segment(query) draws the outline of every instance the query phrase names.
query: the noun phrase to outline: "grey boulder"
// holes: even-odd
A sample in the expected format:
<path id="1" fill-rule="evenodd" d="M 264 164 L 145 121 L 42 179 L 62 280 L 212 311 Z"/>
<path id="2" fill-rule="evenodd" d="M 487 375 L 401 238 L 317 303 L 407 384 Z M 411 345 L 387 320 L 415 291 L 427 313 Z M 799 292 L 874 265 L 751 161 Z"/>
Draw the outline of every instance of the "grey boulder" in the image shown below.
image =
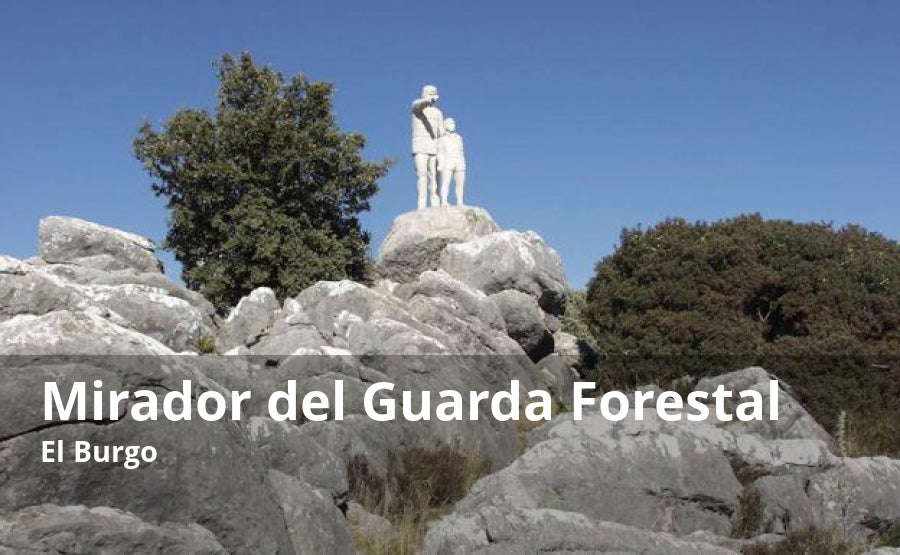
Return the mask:
<path id="1" fill-rule="evenodd" d="M 39 316 L 19 315 L 0 324 L 0 355 L 30 355 L 5 358 L 0 371 L 0 437 L 4 437 L 0 467 L 0 505 L 8 512 L 40 504 L 107 506 L 133 513 L 148 522 L 202 523 L 229 552 L 289 553 L 290 543 L 278 501 L 266 475 L 265 462 L 236 423 L 227 420 L 208 422 L 202 420 L 138 422 L 123 413 L 118 420 L 46 422 L 43 417 L 43 383 L 56 382 L 65 393 L 75 381 L 102 381 L 104 389 L 120 391 L 152 390 L 159 396 L 182 389 L 184 380 L 190 380 L 193 399 L 209 389 L 228 394 L 193 366 L 195 357 L 174 356 L 172 351 L 154 339 L 90 314 L 59 311 Z M 71 454 L 75 441 L 87 441 L 96 446 L 147 445 L 157 448 L 158 460 L 135 471 L 125 468 L 122 461 L 86 464 L 75 463 Z M 64 462 L 41 464 L 40 459 L 42 441 L 61 440 L 70 453 Z"/>
<path id="2" fill-rule="evenodd" d="M 730 529 L 730 518 L 736 507 L 741 486 L 735 477 L 725 456 L 697 438 L 662 435 L 617 435 L 610 437 L 593 437 L 587 434 L 558 432 L 556 436 L 533 445 L 508 467 L 477 482 L 468 496 L 457 505 L 458 510 L 465 511 L 500 502 L 516 507 L 553 509 L 580 513 L 594 520 L 615 522 L 648 530 L 684 534 L 699 530 L 707 530 L 726 536 Z"/>
<path id="3" fill-rule="evenodd" d="M 736 551 L 699 541 L 691 541 L 668 534 L 655 532 L 611 522 L 599 521 L 578 513 L 552 509 L 528 508 L 511 505 L 485 507 L 462 514 L 454 514 L 441 520 L 428 531 L 424 551 L 425 555 L 440 555 L 460 553 L 486 555 L 514 555 L 547 553 L 570 554 L 621 555 L 625 554 L 666 555 L 689 553 L 700 555 L 734 555 Z"/>
<path id="4" fill-rule="evenodd" d="M 217 343 L 221 351 L 227 351 L 235 347 L 251 345 L 256 342 L 260 335 L 274 323 L 276 316 L 276 312 L 280 307 L 275 293 L 269 287 L 259 287 L 246 296 L 242 298 L 220 325 Z"/>
<path id="5" fill-rule="evenodd" d="M 176 553 L 190 553 L 200 555 L 224 555 L 229 553 L 216 539 L 210 531 L 197 524 L 180 524 L 168 522 L 157 525 L 145 521 L 130 513 L 109 507 L 97 506 L 90 508 L 78 505 L 68 506 L 45 504 L 24 508 L 0 518 L 0 554 L 40 555 L 100 555 Z"/>
<path id="6" fill-rule="evenodd" d="M 343 555 L 356 553 L 343 513 L 335 506 L 327 492 L 313 488 L 294 478 L 276 470 L 269 470 L 269 479 L 273 486 L 280 501 L 285 523 L 296 555 Z"/>
<path id="7" fill-rule="evenodd" d="M 554 338 L 545 321 L 545 316 L 534 297 L 516 290 L 505 290 L 489 296 L 499 309 L 505 323 L 508 335 L 518 343 L 533 361 L 538 361 L 554 351 Z"/>
<path id="8" fill-rule="evenodd" d="M 496 293 L 506 289 L 515 289 L 533 296 L 544 311 L 553 315 L 564 314 L 567 297 L 566 281 L 558 254 L 552 249 L 534 232 L 503 231 L 484 236 L 467 242 L 447 245 L 440 256 L 440 267 L 456 278 L 488 294 Z"/>
<path id="9" fill-rule="evenodd" d="M 131 269 L 108 272 L 67 264 L 30 263 L 7 257 L 0 257 L 0 320 L 21 314 L 40 315 L 59 310 L 89 312 L 159 340 L 176 351 L 194 351 L 200 338 L 214 333 L 213 307 L 199 295 L 170 282 L 162 273 L 137 273 Z"/>
<path id="10" fill-rule="evenodd" d="M 595 363 L 597 355 L 587 342 L 569 333 L 562 331 L 556 331 L 554 334 L 554 354 L 558 355 L 563 358 L 572 366 L 579 369 L 589 368 Z"/>
<path id="11" fill-rule="evenodd" d="M 113 270 L 130 269 L 142 272 L 162 271 L 162 266 L 154 255 L 155 247 L 151 241 L 138 235 L 75 218 L 58 216 L 50 216 L 41 220 L 39 225 L 40 255 L 43 260 L 53 263 L 71 263 L 103 270 Z"/>
<path id="12" fill-rule="evenodd" d="M 749 494 L 755 496 L 754 502 L 761 517 L 754 519 L 752 533 L 781 533 L 810 526 L 828 527 L 837 522 L 860 536 L 869 536 L 875 530 L 900 519 L 900 461 L 884 457 L 862 457 L 858 458 L 842 458 L 827 466 L 793 466 L 784 468 L 774 474 L 760 477 L 748 487 Z"/>
<path id="13" fill-rule="evenodd" d="M 443 206 L 408 212 L 397 217 L 383 243 L 376 264 L 376 273 L 381 277 L 400 282 L 413 281 L 423 271 L 436 269 L 442 251 L 447 244 L 467 241 L 499 231 L 499 228 L 485 209 L 475 207 Z"/>
<path id="14" fill-rule="evenodd" d="M 816 439 L 830 445 L 833 439 L 822 427 L 802 406 L 794 397 L 788 385 L 779 381 L 778 396 L 778 420 L 772 421 L 767 419 L 762 421 L 741 422 L 736 419 L 718 424 L 736 433 L 751 433 L 766 439 L 792 439 L 797 438 Z M 720 384 L 736 392 L 746 390 L 754 390 L 760 392 L 765 406 L 769 405 L 769 381 L 778 378 L 761 367 L 751 367 L 745 369 L 716 376 L 701 379 L 693 389 L 712 393 Z M 726 406 L 732 414 L 739 401 L 736 397 L 726 400 Z M 710 422 L 716 421 L 713 412 Z"/>

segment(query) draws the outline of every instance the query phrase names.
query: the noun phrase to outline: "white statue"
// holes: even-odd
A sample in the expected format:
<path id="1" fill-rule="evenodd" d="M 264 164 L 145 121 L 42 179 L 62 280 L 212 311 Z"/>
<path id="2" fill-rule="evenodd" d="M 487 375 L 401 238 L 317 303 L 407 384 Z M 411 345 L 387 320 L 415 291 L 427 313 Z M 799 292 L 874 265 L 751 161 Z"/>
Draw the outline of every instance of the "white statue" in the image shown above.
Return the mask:
<path id="1" fill-rule="evenodd" d="M 445 206 L 449 205 L 448 199 L 451 180 L 455 179 L 456 185 L 455 196 L 457 206 L 463 206 L 463 197 L 465 184 L 466 168 L 463 141 L 462 137 L 456 132 L 455 119 L 448 118 L 443 121 L 443 133 L 438 140 L 437 166 L 440 176 L 440 189 L 441 205 Z"/>
<path id="2" fill-rule="evenodd" d="M 426 208 L 426 186 L 428 191 L 431 205 L 438 206 L 440 202 L 437 192 L 437 142 L 443 131 L 443 116 L 441 111 L 434 105 L 439 98 L 437 88 L 432 85 L 425 85 L 422 90 L 422 97 L 412 102 L 412 152 L 414 159 L 417 176 L 418 209 Z"/>

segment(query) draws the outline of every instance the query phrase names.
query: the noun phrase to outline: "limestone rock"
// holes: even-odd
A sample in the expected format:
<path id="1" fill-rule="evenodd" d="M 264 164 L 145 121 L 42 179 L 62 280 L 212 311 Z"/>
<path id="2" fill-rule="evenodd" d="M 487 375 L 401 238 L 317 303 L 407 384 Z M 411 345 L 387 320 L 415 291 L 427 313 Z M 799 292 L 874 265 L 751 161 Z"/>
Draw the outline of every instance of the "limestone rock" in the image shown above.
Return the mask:
<path id="1" fill-rule="evenodd" d="M 646 402 L 642 421 L 632 409 L 621 422 L 611 422 L 590 406 L 579 423 L 566 411 L 527 433 L 528 448 L 522 453 L 523 428 L 491 417 L 489 403 L 481 403 L 476 422 L 405 421 L 403 390 L 411 392 L 415 410 L 422 391 L 499 391 L 518 379 L 520 393 L 542 386 L 566 403 L 586 357 L 578 339 L 559 330 L 567 290 L 558 257 L 533 233 L 501 232 L 481 209 L 430 209 L 399 218 L 381 256 L 398 275 L 369 286 L 349 281 L 319 282 L 279 305 L 272 290 L 258 289 L 240 302 L 215 336 L 227 357 L 174 356 L 217 328 L 212 307 L 202 296 L 171 282 L 153 264 L 152 244 L 137 236 L 68 218 L 49 218 L 42 223 L 42 258 L 21 260 L 0 256 L 0 504 L 0 553 L 177 552 L 220 553 L 354 553 L 345 513 L 354 529 L 379 534 L 393 534 L 391 523 L 361 507 L 390 507 L 398 462 L 409 449 L 452 449 L 476 455 L 500 471 L 485 476 L 427 535 L 425 553 L 729 553 L 739 551 L 746 541 L 725 537 L 755 491 L 761 515 L 752 542 L 810 524 L 849 523 L 860 534 L 900 517 L 900 461 L 886 458 L 838 458 L 830 450 L 831 439 L 781 383 L 778 422 L 664 422 Z M 64 393 L 77 380 L 120 391 L 178 392 L 189 379 L 192 400 L 206 392 L 251 391 L 241 419 L 137 422 L 125 416 L 116 420 L 47 423 L 43 418 L 43 383 L 55 380 Z M 37 464 L 42 440 L 89 441 L 95 445 L 153 445 L 160 459 L 135 471 L 118 464 Z M 345 419 L 340 421 L 275 422 L 267 412 L 267 398 L 295 380 L 299 397 L 311 390 L 331 392 L 337 379 L 344 380 Z M 766 401 L 770 374 L 762 368 L 751 368 L 701 380 L 696 389 L 757 389 Z M 361 398 L 369 384 L 388 381 L 396 387 L 377 396 L 397 402 L 397 420 L 377 423 L 366 416 Z M 362 465 L 375 483 L 383 479 L 378 497 L 352 498 Z"/>
<path id="2" fill-rule="evenodd" d="M 519 343 L 533 361 L 538 361 L 554 351 L 554 336 L 545 323 L 544 314 L 533 297 L 525 293 L 511 289 L 499 292 L 490 296 L 502 314 L 509 336 Z"/>
<path id="3" fill-rule="evenodd" d="M 257 343 L 253 345 L 249 352 L 254 355 L 270 356 L 272 360 L 280 360 L 286 356 L 294 354 L 305 349 L 319 349 L 327 343 L 320 333 L 313 327 L 308 325 L 288 326 L 284 329 L 277 329 L 273 328 L 263 334 Z"/>
<path id="4" fill-rule="evenodd" d="M 276 470 L 269 470 L 270 479 L 281 503 L 285 523 L 289 532 L 294 550 L 297 555 L 341 555 L 357 553 L 346 525 L 344 515 L 333 503 L 331 497 L 322 491 L 312 488 L 300 481 Z"/>
<path id="5" fill-rule="evenodd" d="M 815 504 L 805 490 L 805 483 L 810 472 L 809 468 L 787 474 L 762 476 L 745 489 L 743 496 L 759 496 L 759 517 L 750 519 L 749 524 L 756 527 L 746 532 L 755 535 L 765 533 L 783 534 L 790 530 L 795 530 L 810 526 L 821 526 L 826 523 L 824 508 Z M 756 509 L 751 506 L 751 511 Z"/>
<path id="6" fill-rule="evenodd" d="M 489 555 L 518 555 L 524 553 L 581 553 L 617 555 L 628 553 L 639 553 L 645 555 L 668 555 L 684 553 L 703 555 L 735 555 L 735 551 L 703 542 L 686 541 L 665 533 L 657 533 L 635 527 L 592 519 L 582 514 L 560 510 L 528 508 L 514 505 L 491 505 L 474 511 L 445 517 L 428 531 L 424 551 L 426 555 L 440 555 L 454 553 Z M 598 503 L 609 502 L 604 499 L 597 499 Z"/>
<path id="7" fill-rule="evenodd" d="M 113 270 L 130 269 L 142 272 L 161 272 L 161 265 L 154 255 L 155 247 L 151 241 L 141 236 L 75 218 L 58 216 L 51 216 L 41 220 L 39 232 L 40 236 L 40 255 L 43 260 L 53 263 L 71 263 L 103 270 Z"/>
<path id="8" fill-rule="evenodd" d="M 168 522 L 156 525 L 144 521 L 132 514 L 109 507 L 60 506 L 51 504 L 45 504 L 25 508 L 0 518 L 0 553 L 15 553 L 23 555 L 53 554 L 98 555 L 177 553 L 191 553 L 199 555 L 224 555 L 229 553 L 216 539 L 210 531 L 197 524 L 184 525 Z"/>
<path id="9" fill-rule="evenodd" d="M 312 487 L 328 492 L 337 505 L 346 503 L 348 486 L 345 464 L 336 455 L 323 448 L 310 436 L 302 433 L 299 426 L 286 422 L 277 422 L 267 417 L 254 416 L 250 418 L 249 426 L 251 439 L 255 442 L 270 468 L 299 479 Z"/>
<path id="10" fill-rule="evenodd" d="M 138 332 L 124 328 L 94 314 L 59 310 L 39 316 L 22 314 L 0 323 L 0 355 L 38 355 L 42 356 L 79 354 L 83 356 L 106 355 L 131 355 L 135 354 L 161 356 L 175 353 L 160 342 Z"/>
<path id="11" fill-rule="evenodd" d="M 858 458 L 844 458 L 829 466 L 797 467 L 784 469 L 781 474 L 760 477 L 750 486 L 758 493 L 762 517 L 759 521 L 758 533 L 774 532 L 781 533 L 811 525 L 827 527 L 838 523 L 861 536 L 871 535 L 873 528 L 900 519 L 900 461 L 883 457 L 862 457 Z"/>
<path id="12" fill-rule="evenodd" d="M 561 414 L 551 426 L 539 429 L 532 435 L 531 444 L 555 437 L 570 438 L 582 437 L 603 440 L 612 438 L 665 435 L 707 445 L 747 464 L 771 470 L 794 466 L 817 467 L 827 468 L 835 464 L 838 459 L 829 450 L 827 445 L 820 440 L 803 438 L 793 439 L 765 439 L 752 434 L 736 434 L 707 422 L 691 422 L 683 420 L 676 422 L 666 422 L 659 418 L 652 403 L 644 403 L 643 419 L 637 420 L 634 408 L 620 422 L 611 422 L 604 418 L 594 406 L 585 411 L 582 421 L 574 422 L 572 413 Z"/>
<path id="13" fill-rule="evenodd" d="M 359 504 L 354 502 L 349 502 L 347 512 L 347 519 L 350 524 L 368 536 L 375 535 L 382 535 L 390 533 L 393 527 L 390 521 L 383 517 L 369 512 Z"/>
<path id="14" fill-rule="evenodd" d="M 455 508 L 462 521 L 469 515 L 494 507 L 508 513 L 509 508 L 564 511 L 581 515 L 592 521 L 615 522 L 645 530 L 673 533 L 680 536 L 706 531 L 717 537 L 728 535 L 743 492 L 733 470 L 734 459 L 763 469 L 772 478 L 803 470 L 810 479 L 810 496 L 823 492 L 819 501 L 812 504 L 801 486 L 796 490 L 798 520 L 802 520 L 802 511 L 813 505 L 828 506 L 832 487 L 827 479 L 837 460 L 824 442 L 814 437 L 785 437 L 801 435 L 800 428 L 761 429 L 764 436 L 746 432 L 738 433 L 708 422 L 667 422 L 660 419 L 650 405 L 640 421 L 632 410 L 621 422 L 611 422 L 594 409 L 587 409 L 582 420 L 575 422 L 571 413 L 565 413 L 531 433 L 530 448 L 509 466 L 480 480 Z M 895 509 L 890 500 L 894 490 L 875 491 L 876 475 L 883 480 L 894 480 L 892 467 L 883 463 L 860 464 L 854 480 L 872 514 L 887 520 Z M 734 389 L 767 373 L 752 369 L 721 375 L 721 382 Z M 545 361 L 562 357 L 552 356 L 542 360 L 539 366 L 548 372 Z M 774 523 L 778 509 L 766 512 Z M 795 402 L 785 394 L 780 404 Z M 758 532 L 774 531 L 775 526 L 768 526 Z M 824 470 L 825 474 L 818 481 L 815 477 Z"/>
<path id="15" fill-rule="evenodd" d="M 237 305 L 231 311 L 226 319 L 221 323 L 217 343 L 223 352 L 237 346 L 247 346 L 255 342 L 260 335 L 275 322 L 275 313 L 280 307 L 275 293 L 269 287 L 261 287 L 253 290 L 248 296 L 241 299 Z"/>
<path id="16" fill-rule="evenodd" d="M 216 535 L 217 540 L 229 551 L 287 552 L 290 544 L 277 500 L 267 479 L 262 459 L 233 421 L 206 422 L 202 420 L 137 422 L 130 418 L 99 422 L 67 421 L 49 427 L 43 416 L 43 384 L 54 380 L 66 392 L 74 381 L 102 381 L 104 388 L 120 391 L 151 389 L 159 395 L 182 389 L 184 379 L 190 381 L 194 399 L 207 389 L 228 393 L 193 367 L 194 357 L 174 357 L 172 351 L 150 337 L 118 326 L 91 314 L 56 311 L 42 316 L 20 315 L 0 324 L 0 354 L 27 354 L 31 356 L 5 357 L 0 373 L 0 437 L 4 437 L 0 469 L 0 507 L 12 511 L 39 504 L 109 506 L 132 513 L 149 522 L 201 523 Z M 131 471 L 120 462 L 81 464 L 73 461 L 74 441 L 88 441 L 95 446 L 147 445 L 156 447 L 159 460 Z M 42 441 L 61 440 L 69 453 L 63 463 L 39 464 Z"/>
<path id="17" fill-rule="evenodd" d="M 490 234 L 467 242 L 447 245 L 440 256 L 440 267 L 456 278 L 488 294 L 496 293 L 506 289 L 513 289 L 532 295 L 544 311 L 553 315 L 564 314 L 566 302 L 566 282 L 559 256 L 534 232 L 505 231 Z"/>
<path id="18" fill-rule="evenodd" d="M 597 355 L 589 345 L 583 340 L 571 334 L 561 331 L 557 331 L 553 333 L 554 339 L 554 353 L 565 359 L 570 365 L 578 369 L 590 368 L 595 363 Z"/>
<path id="19" fill-rule="evenodd" d="M 381 247 L 377 262 L 376 273 L 381 277 L 400 282 L 413 281 L 423 271 L 437 269 L 441 252 L 447 244 L 467 241 L 499 231 L 499 228 L 485 209 L 475 207 L 441 206 L 405 213 L 396 218 Z"/>
<path id="20" fill-rule="evenodd" d="M 741 488 L 722 452 L 713 449 L 697 438 L 662 435 L 621 435 L 614 438 L 589 438 L 581 434 L 558 436 L 535 444 L 509 466 L 477 482 L 468 497 L 456 505 L 459 511 L 467 511 L 499 502 L 522 508 L 546 508 L 580 513 L 594 520 L 615 522 L 649 530 L 685 534 L 698 530 L 707 530 L 726 536 L 730 530 L 730 517 L 736 507 Z"/>
<path id="21" fill-rule="evenodd" d="M 91 286 L 86 288 L 87 296 L 91 303 L 105 308 L 127 321 L 130 327 L 158 340 L 178 352 L 196 350 L 200 339 L 213 333 L 213 313 L 193 305 L 185 299 L 168 295 L 165 289 L 129 284 L 112 286 Z"/>
<path id="22" fill-rule="evenodd" d="M 580 358 L 579 339 L 575 336 L 565 332 L 559 331 L 554 334 L 555 353 L 565 357 L 571 357 L 574 359 Z"/>
<path id="23" fill-rule="evenodd" d="M 522 348 L 510 337 L 501 313 L 495 302 L 482 292 L 450 276 L 445 271 L 429 271 L 422 273 L 416 282 L 400 286 L 395 289 L 396 296 L 405 301 L 410 314 L 417 320 L 443 332 L 454 344 L 457 352 L 468 355 L 507 355 L 518 358 L 524 354 Z"/>
<path id="24" fill-rule="evenodd" d="M 87 304 L 85 297 L 73 287 L 68 287 L 63 280 L 41 271 L 30 264 L 10 257 L 0 256 L 0 320 L 21 314 L 41 315 L 54 310 L 84 308 Z"/>
<path id="25" fill-rule="evenodd" d="M 576 370 L 568 359 L 555 354 L 552 354 L 543 358 L 537 362 L 537 366 L 540 372 L 544 387 L 552 393 L 557 400 L 562 402 L 570 407 L 574 397 L 574 383 L 579 377 Z"/>
<path id="26" fill-rule="evenodd" d="M 484 293 L 454 278 L 443 270 L 433 271 L 429 270 L 420 274 L 415 282 L 397 287 L 393 293 L 398 297 L 407 301 L 417 295 L 434 299 L 438 298 L 447 300 L 446 306 L 467 320 L 496 330 L 507 331 L 503 315 L 495 302 Z"/>
<path id="27" fill-rule="evenodd" d="M 296 299 L 330 346 L 349 350 L 348 354 L 361 355 L 401 355 L 447 354 L 455 352 L 454 339 L 442 330 L 424 323 L 411 314 L 407 305 L 399 298 L 348 280 L 336 282 L 319 282 L 300 293 Z"/>
<path id="28" fill-rule="evenodd" d="M 177 352 L 194 350 L 201 336 L 213 334 L 213 306 L 200 296 L 169 281 L 162 273 L 137 273 L 131 270 L 121 270 L 109 272 L 67 264 L 30 263 L 0 256 L 0 320 L 21 314 L 40 315 L 59 310 L 91 313 L 159 340 Z"/>
<path id="29" fill-rule="evenodd" d="M 812 475 L 805 485 L 811 500 L 832 518 L 839 518 L 844 513 L 848 513 L 848 517 L 855 525 L 860 525 L 867 519 L 883 522 L 900 520 L 900 460 L 882 457 L 841 458 L 841 463 L 823 472 Z"/>
<path id="30" fill-rule="evenodd" d="M 833 439 L 811 416 L 792 395 L 789 387 L 783 383 L 779 383 L 778 407 L 779 417 L 777 421 L 764 420 L 760 421 L 743 422 L 736 420 L 719 424 L 737 433 L 751 433 L 767 439 L 784 439 L 801 438 L 816 439 L 830 445 Z M 743 370 L 701 379 L 694 389 L 711 393 L 720 385 L 737 392 L 750 389 L 760 392 L 765 404 L 769 404 L 769 380 L 777 378 L 762 368 L 752 367 Z M 726 401 L 728 411 L 733 413 L 738 401 L 735 397 Z"/>

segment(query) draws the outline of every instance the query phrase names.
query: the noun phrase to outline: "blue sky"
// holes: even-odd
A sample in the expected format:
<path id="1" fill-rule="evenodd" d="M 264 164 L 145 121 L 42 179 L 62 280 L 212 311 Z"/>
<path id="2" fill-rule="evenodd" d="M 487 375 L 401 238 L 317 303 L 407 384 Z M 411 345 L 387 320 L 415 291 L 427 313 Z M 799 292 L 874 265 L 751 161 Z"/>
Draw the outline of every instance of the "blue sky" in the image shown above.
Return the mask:
<path id="1" fill-rule="evenodd" d="M 534 229 L 560 253 L 573 286 L 583 286 L 599 259 L 613 251 L 622 227 L 653 224 L 668 216 L 709 221 L 754 211 L 771 218 L 858 224 L 898 240 L 900 230 L 900 1 L 772 1 L 748 2 L 694 1 L 598 2 L 209 2 L 9 2 L 0 17 L 0 253 L 26 258 L 37 252 L 37 220 L 52 213 L 76 216 L 161 239 L 166 231 L 164 202 L 152 196 L 149 179 L 131 153 L 131 143 L 144 116 L 157 125 L 182 107 L 213 107 L 217 84 L 212 62 L 226 52 L 250 51 L 258 62 L 336 84 L 336 110 L 342 127 L 368 135 L 368 158 L 393 157 L 397 162 L 364 218 L 376 249 L 395 216 L 415 207 L 415 176 L 409 153 L 409 104 L 426 82 L 439 85 L 444 115 L 455 117 L 468 151 L 468 203 L 486 207 L 504 229 Z M 178 274 L 170 256 L 164 255 L 170 275 Z"/>

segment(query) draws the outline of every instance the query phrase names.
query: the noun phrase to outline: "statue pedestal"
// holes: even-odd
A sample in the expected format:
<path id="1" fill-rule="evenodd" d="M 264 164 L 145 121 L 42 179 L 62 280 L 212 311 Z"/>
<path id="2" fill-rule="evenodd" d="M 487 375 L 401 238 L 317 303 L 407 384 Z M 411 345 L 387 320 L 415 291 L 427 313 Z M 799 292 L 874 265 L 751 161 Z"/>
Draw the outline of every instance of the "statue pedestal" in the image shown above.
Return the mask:
<path id="1" fill-rule="evenodd" d="M 381 246 L 376 263 L 376 274 L 380 277 L 390 279 L 401 283 L 415 280 L 422 271 L 437 269 L 440 255 L 446 245 L 469 241 L 501 230 L 484 208 L 468 206 L 442 206 L 422 209 L 402 214 L 395 219 L 389 232 Z"/>

